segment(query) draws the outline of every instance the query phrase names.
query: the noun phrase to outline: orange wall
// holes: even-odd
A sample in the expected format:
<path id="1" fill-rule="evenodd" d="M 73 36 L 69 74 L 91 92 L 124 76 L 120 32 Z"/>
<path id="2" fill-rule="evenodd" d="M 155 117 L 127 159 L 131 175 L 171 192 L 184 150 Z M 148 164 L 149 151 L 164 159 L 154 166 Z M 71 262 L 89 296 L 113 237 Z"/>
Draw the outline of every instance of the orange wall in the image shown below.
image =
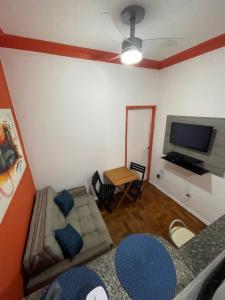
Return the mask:
<path id="1" fill-rule="evenodd" d="M 28 162 L 27 163 L 27 167 L 21 180 L 4 218 L 0 226 L 0 299 L 9 300 L 15 300 L 23 298 L 23 289 L 22 262 L 23 253 L 32 209 L 34 196 L 35 192 L 35 188 Z M 23 150 L 25 155 L 25 150 L 22 141 L 18 125 L 13 108 L 1 62 L 0 63 L 0 108 L 11 108 L 12 110 Z"/>

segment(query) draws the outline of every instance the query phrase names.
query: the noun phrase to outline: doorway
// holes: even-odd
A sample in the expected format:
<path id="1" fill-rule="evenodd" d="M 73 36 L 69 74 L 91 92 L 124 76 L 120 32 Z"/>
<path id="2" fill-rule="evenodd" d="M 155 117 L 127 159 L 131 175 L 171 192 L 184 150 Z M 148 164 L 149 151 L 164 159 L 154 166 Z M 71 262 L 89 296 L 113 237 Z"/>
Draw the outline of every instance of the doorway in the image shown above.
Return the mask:
<path id="1" fill-rule="evenodd" d="M 149 180 L 150 174 L 151 165 L 152 151 L 154 131 L 155 120 L 156 106 L 147 106 L 126 106 L 126 115 L 125 138 L 125 166 L 129 166 L 131 161 L 138 163 L 142 165 L 146 166 L 145 180 Z"/>

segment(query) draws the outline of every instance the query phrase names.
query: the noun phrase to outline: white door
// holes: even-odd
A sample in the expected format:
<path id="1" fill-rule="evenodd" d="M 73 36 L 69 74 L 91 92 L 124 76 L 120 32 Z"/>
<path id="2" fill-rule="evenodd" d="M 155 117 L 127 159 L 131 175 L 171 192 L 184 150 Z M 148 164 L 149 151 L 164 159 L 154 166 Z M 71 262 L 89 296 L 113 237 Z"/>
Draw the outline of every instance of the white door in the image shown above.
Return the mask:
<path id="1" fill-rule="evenodd" d="M 151 118 L 152 114 L 152 109 L 135 109 L 128 111 L 127 144 L 127 166 L 130 167 L 130 162 L 134 162 L 142 165 L 146 167 L 145 180 L 147 177 L 147 168 L 149 151 L 150 131 Z"/>

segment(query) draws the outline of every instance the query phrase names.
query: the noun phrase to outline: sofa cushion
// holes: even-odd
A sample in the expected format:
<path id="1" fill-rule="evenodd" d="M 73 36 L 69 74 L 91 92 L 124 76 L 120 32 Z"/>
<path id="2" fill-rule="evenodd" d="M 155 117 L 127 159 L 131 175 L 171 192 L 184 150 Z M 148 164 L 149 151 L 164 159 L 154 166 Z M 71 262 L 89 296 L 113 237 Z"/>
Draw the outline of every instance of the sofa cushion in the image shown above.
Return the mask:
<path id="1" fill-rule="evenodd" d="M 35 206 L 33 212 L 29 237 L 24 258 L 24 266 L 27 271 L 31 270 L 30 265 L 31 252 L 33 241 L 40 246 L 36 252 L 38 260 L 30 273 L 28 274 L 30 278 L 27 287 L 29 293 L 34 287 L 37 288 L 42 284 L 46 283 L 55 276 L 71 267 L 80 265 L 102 254 L 111 248 L 112 244 L 113 244 L 107 228 L 104 222 L 100 212 L 93 197 L 88 194 L 84 194 L 86 189 L 82 187 L 83 194 L 72 193 L 76 200 L 74 206 L 66 217 L 66 219 L 54 201 L 56 194 L 54 190 L 50 187 L 38 192 L 36 197 Z M 69 223 L 81 234 L 83 241 L 83 246 L 81 250 L 71 261 L 64 258 L 62 251 L 55 238 L 55 230 L 59 228 L 64 228 Z M 38 206 L 37 204 L 43 204 L 43 200 L 45 204 L 44 209 Z M 41 235 L 42 237 L 41 241 L 37 239 L 36 235 Z M 38 219 L 39 229 L 36 225 L 36 219 Z"/>
<path id="2" fill-rule="evenodd" d="M 77 253 L 79 253 L 83 245 L 83 241 L 79 233 L 69 224 L 67 224 L 67 226 L 65 228 L 61 229 L 57 229 L 55 232 L 55 237 L 57 241 L 61 248 L 65 258 L 73 259 Z"/>
<path id="3" fill-rule="evenodd" d="M 84 242 L 84 245 L 79 255 L 93 247 L 97 246 L 104 242 L 108 236 L 108 230 L 103 220 L 99 210 L 94 199 L 90 194 L 86 194 L 77 198 L 76 199 L 74 207 L 71 210 L 69 214 L 66 218 L 66 224 L 70 223 L 81 235 Z M 110 239 L 109 243 L 112 241 Z"/>
<path id="4" fill-rule="evenodd" d="M 35 264 L 38 260 L 39 246 L 42 242 L 44 237 L 44 224 L 45 220 L 46 202 L 46 194 L 43 192 L 40 196 L 37 192 L 35 200 L 34 205 L 31 222 L 29 230 L 29 234 L 27 242 L 26 249 L 23 260 L 24 268 L 27 274 L 30 276 L 34 273 L 33 271 L 35 268 Z M 36 259 L 34 255 L 34 254 L 37 254 Z"/>
<path id="5" fill-rule="evenodd" d="M 65 227 L 65 219 L 63 215 L 53 200 L 56 194 L 52 187 L 48 187 L 42 190 L 37 191 L 35 201 L 32 217 L 26 249 L 23 261 L 25 271 L 29 276 L 38 274 L 44 269 L 55 263 L 64 259 L 63 254 L 60 248 L 55 239 L 54 234 L 54 229 Z"/>
<path id="6" fill-rule="evenodd" d="M 47 253 L 52 257 L 53 257 L 56 262 L 59 261 L 63 260 L 64 258 L 62 251 L 60 247 L 55 239 L 55 230 L 58 229 L 63 229 L 66 225 L 66 221 L 64 215 L 54 201 L 56 194 L 55 195 L 51 195 L 51 196 L 47 204 L 46 213 L 45 235 L 44 242 L 44 248 Z"/>
<path id="7" fill-rule="evenodd" d="M 54 198 L 55 203 L 56 203 L 66 218 L 66 216 L 67 216 L 74 205 L 74 201 L 72 197 L 69 193 L 68 191 L 64 190 Z"/>
<path id="8" fill-rule="evenodd" d="M 82 253 L 87 252 L 91 249 L 96 247 L 104 243 L 106 239 L 105 235 L 100 233 L 94 232 L 87 234 L 83 237 L 83 241 L 84 245 L 82 249 Z"/>

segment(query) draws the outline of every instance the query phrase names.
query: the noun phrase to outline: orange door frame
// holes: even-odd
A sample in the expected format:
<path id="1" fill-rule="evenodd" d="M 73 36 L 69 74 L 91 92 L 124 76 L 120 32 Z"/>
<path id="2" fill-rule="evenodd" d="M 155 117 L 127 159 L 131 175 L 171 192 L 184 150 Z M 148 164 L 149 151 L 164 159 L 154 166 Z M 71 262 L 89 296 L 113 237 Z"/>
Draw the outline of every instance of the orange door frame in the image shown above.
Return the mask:
<path id="1" fill-rule="evenodd" d="M 147 172 L 147 180 L 149 180 L 151 167 L 152 149 L 153 145 L 154 129 L 155 123 L 156 105 L 145 105 L 143 106 L 126 106 L 126 115 L 125 134 L 125 165 L 127 168 L 127 147 L 128 129 L 128 114 L 129 110 L 138 110 L 149 109 L 150 111 L 151 116 L 150 129 L 149 144 L 148 149 L 148 153 Z"/>

